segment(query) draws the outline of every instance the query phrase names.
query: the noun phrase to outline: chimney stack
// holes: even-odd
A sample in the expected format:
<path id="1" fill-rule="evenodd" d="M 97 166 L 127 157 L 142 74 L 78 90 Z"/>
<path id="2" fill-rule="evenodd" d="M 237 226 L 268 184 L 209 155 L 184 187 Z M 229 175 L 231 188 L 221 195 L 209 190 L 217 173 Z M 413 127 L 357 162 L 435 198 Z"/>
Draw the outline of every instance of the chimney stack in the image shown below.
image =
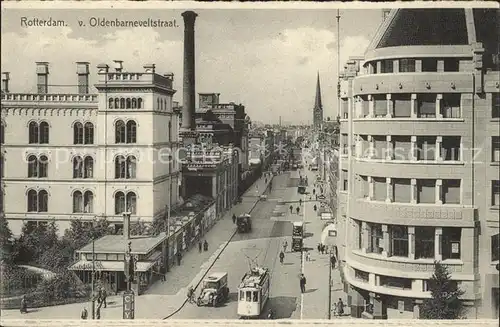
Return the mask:
<path id="1" fill-rule="evenodd" d="M 88 94 L 89 92 L 89 63 L 87 62 L 77 62 L 77 71 L 78 81 L 77 79 L 78 85 L 78 94 Z"/>
<path id="2" fill-rule="evenodd" d="M 3 72 L 2 75 L 2 91 L 6 93 L 9 93 L 9 87 L 10 73 L 8 72 Z"/>
<path id="3" fill-rule="evenodd" d="M 182 121 L 182 128 L 186 130 L 195 130 L 196 127 L 195 122 L 195 95 L 196 97 L 195 88 L 195 35 L 194 30 L 195 20 L 198 15 L 192 11 L 187 11 L 182 14 L 184 21 L 184 59 L 183 74 L 184 72 L 183 81 L 183 98 Z"/>
<path id="4" fill-rule="evenodd" d="M 123 68 L 123 61 L 119 60 L 114 60 L 115 66 L 115 71 L 118 72 L 122 72 Z"/>
<path id="5" fill-rule="evenodd" d="M 40 94 L 44 94 L 48 93 L 48 81 L 49 67 L 49 63 L 47 62 L 36 62 L 37 84 L 37 92 Z"/>
<path id="6" fill-rule="evenodd" d="M 128 212 L 124 213 L 123 214 L 124 221 L 123 228 L 123 235 L 124 237 L 127 241 L 130 240 L 130 213 Z"/>

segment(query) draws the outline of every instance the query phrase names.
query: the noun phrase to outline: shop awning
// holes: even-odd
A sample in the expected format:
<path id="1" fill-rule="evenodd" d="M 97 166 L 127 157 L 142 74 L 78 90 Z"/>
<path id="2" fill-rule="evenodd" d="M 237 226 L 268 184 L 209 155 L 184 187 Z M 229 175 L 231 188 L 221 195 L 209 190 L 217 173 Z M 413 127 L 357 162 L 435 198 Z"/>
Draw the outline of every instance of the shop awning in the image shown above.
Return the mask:
<path id="1" fill-rule="evenodd" d="M 124 271 L 124 261 L 95 261 L 95 271 Z M 81 260 L 68 268 L 69 270 L 78 271 L 92 271 L 92 261 L 85 260 Z M 141 272 L 145 272 L 149 270 L 155 263 L 155 261 L 142 261 L 137 263 L 137 271 Z"/>

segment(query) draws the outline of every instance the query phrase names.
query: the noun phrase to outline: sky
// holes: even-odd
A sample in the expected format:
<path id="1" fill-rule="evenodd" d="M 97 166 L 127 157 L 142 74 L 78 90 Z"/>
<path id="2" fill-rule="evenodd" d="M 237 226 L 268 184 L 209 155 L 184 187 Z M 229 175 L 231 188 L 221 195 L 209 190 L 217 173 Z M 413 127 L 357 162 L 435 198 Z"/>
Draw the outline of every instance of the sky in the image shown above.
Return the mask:
<path id="1" fill-rule="evenodd" d="M 241 103 L 252 120 L 267 123 L 278 123 L 280 115 L 283 123 L 311 123 L 314 103 L 317 72 L 320 76 L 324 117 L 336 118 L 337 48 L 337 9 L 199 9 L 195 27 L 196 61 L 196 93 L 221 93 L 219 101 Z M 10 93 L 36 92 L 35 61 L 45 61 L 50 62 L 49 93 L 76 93 L 76 61 L 90 61 L 92 85 L 96 82 L 97 64 L 104 63 L 112 66 L 114 60 L 123 60 L 124 70 L 131 72 L 143 71 L 143 64 L 155 63 L 158 74 L 174 72 L 175 101 L 182 103 L 183 35 L 184 29 L 181 13 L 185 10 L 169 9 L 152 10 L 146 9 L 35 9 L 2 9 L 1 26 L 1 70 L 10 72 Z M 362 55 L 382 21 L 382 9 L 340 9 L 340 28 L 341 68 L 349 56 Z M 90 27 L 91 17 L 98 18 L 130 20 L 157 19 L 176 22 L 177 27 L 149 28 L 130 28 Z M 25 27 L 22 23 L 23 17 L 29 20 L 34 18 L 64 20 L 66 27 Z M 92 87 L 92 92 L 98 92 Z"/>

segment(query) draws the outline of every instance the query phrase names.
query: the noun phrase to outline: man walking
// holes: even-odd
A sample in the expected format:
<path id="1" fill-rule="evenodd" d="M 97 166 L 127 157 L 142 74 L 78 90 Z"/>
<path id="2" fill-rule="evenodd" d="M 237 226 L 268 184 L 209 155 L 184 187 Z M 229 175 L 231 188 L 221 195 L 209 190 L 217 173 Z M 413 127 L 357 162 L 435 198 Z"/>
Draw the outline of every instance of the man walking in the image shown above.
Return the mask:
<path id="1" fill-rule="evenodd" d="M 331 261 L 332 269 L 335 269 L 336 264 L 336 260 L 335 255 L 332 255 L 331 257 Z"/>
<path id="2" fill-rule="evenodd" d="M 289 207 L 291 215 L 293 212 L 293 205 L 291 205 Z"/>
<path id="3" fill-rule="evenodd" d="M 285 256 L 283 251 L 281 251 L 279 255 L 281 265 L 282 263 L 283 265 L 284 259 Z"/>
<path id="4" fill-rule="evenodd" d="M 81 312 L 81 319 L 86 320 L 88 317 L 88 312 L 86 308 L 84 307 Z"/>
<path id="5" fill-rule="evenodd" d="M 107 293 L 104 287 L 102 287 L 101 290 L 101 301 L 104 305 L 104 308 L 107 308 L 107 300 L 106 302 L 107 297 Z"/>
<path id="6" fill-rule="evenodd" d="M 297 216 L 300 212 L 300 207 L 297 207 L 296 210 Z"/>
<path id="7" fill-rule="evenodd" d="M 288 245 L 287 241 L 285 241 L 283 245 L 283 252 L 285 252 L 286 253 Z"/>
<path id="8" fill-rule="evenodd" d="M 201 239 L 198 243 L 198 247 L 200 254 L 202 251 L 202 244 Z"/>
<path id="9" fill-rule="evenodd" d="M 237 223 L 236 222 L 236 215 L 234 214 L 233 213 L 232 218 L 233 224 Z"/>
<path id="10" fill-rule="evenodd" d="M 301 273 L 300 279 L 300 283 L 301 293 L 305 293 L 306 278 L 303 273 L 302 275 Z"/>

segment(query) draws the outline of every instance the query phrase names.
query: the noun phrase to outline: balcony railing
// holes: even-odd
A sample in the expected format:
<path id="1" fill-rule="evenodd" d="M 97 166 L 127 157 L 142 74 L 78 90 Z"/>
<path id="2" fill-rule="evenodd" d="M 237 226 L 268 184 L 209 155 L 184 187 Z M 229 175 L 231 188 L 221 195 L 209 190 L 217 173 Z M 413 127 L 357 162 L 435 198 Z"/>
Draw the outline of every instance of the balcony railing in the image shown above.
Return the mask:
<path id="1" fill-rule="evenodd" d="M 1 97 L 2 101 L 32 102 L 97 102 L 98 95 L 94 94 L 47 94 L 25 93 L 4 93 Z"/>

